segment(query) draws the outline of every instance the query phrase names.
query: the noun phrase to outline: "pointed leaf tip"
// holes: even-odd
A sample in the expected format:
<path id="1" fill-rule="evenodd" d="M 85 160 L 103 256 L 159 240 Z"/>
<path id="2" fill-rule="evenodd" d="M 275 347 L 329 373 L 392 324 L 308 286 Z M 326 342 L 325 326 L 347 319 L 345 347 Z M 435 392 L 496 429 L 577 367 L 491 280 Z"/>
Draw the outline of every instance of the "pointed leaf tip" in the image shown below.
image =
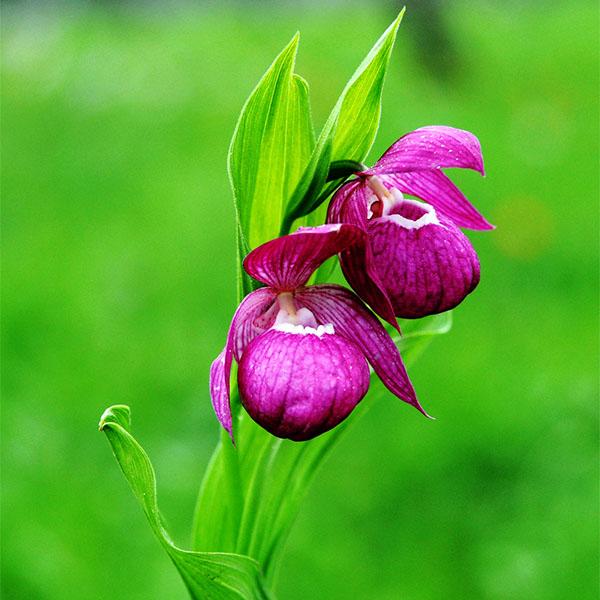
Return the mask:
<path id="1" fill-rule="evenodd" d="M 293 54 L 295 59 L 299 43 L 300 37 L 300 33 L 298 30 L 292 37 L 288 43 L 281 52 L 278 58 L 288 54 Z"/>
<path id="2" fill-rule="evenodd" d="M 406 6 L 403 6 L 393 23 L 394 24 L 398 27 L 402 21 L 405 13 L 406 11 Z"/>
<path id="3" fill-rule="evenodd" d="M 404 8 L 378 39 L 356 69 L 338 99 L 319 137 L 313 153 L 288 205 L 285 221 L 281 233 L 288 233 L 293 220 L 308 214 L 316 209 L 329 194 L 321 194 L 326 182 L 330 164 L 342 160 L 364 161 L 372 146 L 380 123 L 383 84 L 399 25 L 404 14 Z"/>
<path id="4" fill-rule="evenodd" d="M 228 158 L 228 170 L 237 210 L 239 234 L 252 249 L 277 235 L 288 200 L 301 179 L 314 147 L 314 134 L 308 98 L 308 85 L 294 73 L 299 37 L 298 31 L 280 52 L 255 87 L 243 108 L 232 138 Z"/>
<path id="5" fill-rule="evenodd" d="M 393 44 L 400 24 L 404 16 L 406 9 L 405 5 L 400 11 L 397 16 L 384 33 L 379 40 L 385 40 L 391 37 L 391 43 Z"/>

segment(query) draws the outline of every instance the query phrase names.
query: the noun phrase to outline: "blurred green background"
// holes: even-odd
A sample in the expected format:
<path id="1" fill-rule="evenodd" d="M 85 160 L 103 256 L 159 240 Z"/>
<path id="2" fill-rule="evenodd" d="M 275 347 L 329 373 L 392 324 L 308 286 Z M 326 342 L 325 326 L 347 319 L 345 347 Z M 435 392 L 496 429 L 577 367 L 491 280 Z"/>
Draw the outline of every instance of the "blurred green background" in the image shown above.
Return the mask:
<path id="1" fill-rule="evenodd" d="M 227 148 L 240 107 L 262 72 L 297 29 L 302 33 L 297 71 L 309 80 L 315 123 L 321 125 L 348 77 L 397 11 L 393 3 L 257 3 L 150 4 L 3 4 L 3 235 L 4 239 L 3 366 L 3 598 L 185 599 L 185 589 L 148 526 L 96 425 L 101 412 L 112 403 L 132 406 L 135 433 L 157 467 L 161 507 L 175 539 L 186 545 L 198 483 L 219 431 L 207 395 L 208 365 L 221 348 L 235 302 L 233 212 L 225 165 Z M 385 88 L 383 119 L 372 159 L 403 133 L 426 124 L 447 124 L 474 131 L 482 141 L 488 174 L 453 173 L 469 197 L 499 227 L 495 232 L 470 234 L 482 260 L 482 283 L 456 312 L 453 332 L 436 340 L 410 372 L 421 400 L 438 421 L 430 422 L 389 396 L 381 398 L 343 441 L 317 477 L 291 536 L 278 590 L 280 599 L 556 599 L 597 597 L 597 381 L 598 89 L 597 6 L 592 2 L 524 2 L 460 1 L 435 5 L 409 1 Z"/>

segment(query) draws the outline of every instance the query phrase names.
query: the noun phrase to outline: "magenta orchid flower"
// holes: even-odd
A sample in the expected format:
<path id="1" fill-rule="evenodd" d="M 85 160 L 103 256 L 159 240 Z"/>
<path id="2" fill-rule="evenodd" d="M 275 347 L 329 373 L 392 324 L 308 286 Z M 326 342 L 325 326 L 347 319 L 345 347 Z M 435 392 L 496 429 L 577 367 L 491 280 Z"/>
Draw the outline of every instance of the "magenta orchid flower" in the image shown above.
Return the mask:
<path id="1" fill-rule="evenodd" d="M 295 233 L 267 242 L 250 253 L 244 261 L 244 268 L 252 277 L 266 285 L 251 293 L 242 301 L 232 319 L 225 348 L 211 366 L 210 379 L 211 398 L 217 418 L 233 439 L 230 399 L 230 375 L 233 359 L 238 363 L 238 386 L 242 405 L 256 422 L 275 436 L 300 441 L 310 439 L 333 428 L 348 416 L 367 392 L 370 378 L 369 363 L 391 393 L 425 413 L 417 400 L 396 345 L 378 319 L 353 292 L 339 285 L 306 285 L 313 272 L 328 258 L 357 243 L 363 243 L 364 232 L 354 225 L 339 224 L 300 229 Z"/>
<path id="2" fill-rule="evenodd" d="M 478 284 L 480 271 L 478 258 L 468 239 L 458 227 L 480 230 L 494 229 L 492 225 L 482 216 L 441 169 L 449 167 L 468 168 L 484 174 L 483 160 L 479 140 L 469 132 L 445 126 L 431 126 L 418 129 L 402 137 L 387 150 L 373 168 L 356 173 L 357 178 L 343 185 L 333 197 L 328 212 L 328 223 L 353 223 L 366 233 L 365 243 L 346 248 L 341 252 L 340 259 L 343 272 L 350 285 L 365 302 L 384 319 L 396 326 L 396 317 L 416 318 L 449 310 L 459 304 Z M 404 198 L 403 193 L 420 198 L 423 202 Z"/>

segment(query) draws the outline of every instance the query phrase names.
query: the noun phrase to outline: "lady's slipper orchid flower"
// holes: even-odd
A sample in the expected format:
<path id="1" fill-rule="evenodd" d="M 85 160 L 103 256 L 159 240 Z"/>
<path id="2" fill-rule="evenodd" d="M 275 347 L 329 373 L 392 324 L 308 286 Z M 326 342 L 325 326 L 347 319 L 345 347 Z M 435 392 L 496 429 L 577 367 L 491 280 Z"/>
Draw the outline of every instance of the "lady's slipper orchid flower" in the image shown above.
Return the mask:
<path id="1" fill-rule="evenodd" d="M 483 160 L 478 139 L 469 132 L 445 126 L 432 126 L 418 129 L 402 137 L 387 150 L 374 167 L 357 173 L 357 178 L 342 186 L 335 195 L 329 207 L 328 223 L 352 223 L 367 233 L 366 244 L 358 244 L 343 250 L 340 259 L 343 272 L 351 286 L 381 317 L 396 326 L 395 317 L 416 318 L 445 311 L 457 306 L 479 283 L 479 260 L 469 241 L 458 227 L 484 230 L 493 228 L 441 170 L 447 167 L 469 168 L 484 174 Z M 403 198 L 402 192 L 423 199 L 425 203 Z"/>
<path id="2" fill-rule="evenodd" d="M 299 229 L 295 233 L 267 242 L 250 253 L 244 261 L 244 268 L 252 277 L 267 285 L 251 293 L 242 301 L 233 317 L 225 348 L 211 366 L 210 381 L 212 403 L 219 421 L 233 438 L 230 402 L 230 375 L 233 358 L 238 362 L 238 386 L 242 405 L 256 422 L 275 436 L 300 441 L 310 439 L 334 427 L 347 417 L 366 393 L 369 385 L 369 363 L 387 388 L 398 397 L 426 414 L 418 402 L 397 348 L 382 324 L 354 293 L 336 284 L 305 286 L 311 275 L 326 259 L 364 240 L 364 231 L 352 225 L 339 224 Z"/>

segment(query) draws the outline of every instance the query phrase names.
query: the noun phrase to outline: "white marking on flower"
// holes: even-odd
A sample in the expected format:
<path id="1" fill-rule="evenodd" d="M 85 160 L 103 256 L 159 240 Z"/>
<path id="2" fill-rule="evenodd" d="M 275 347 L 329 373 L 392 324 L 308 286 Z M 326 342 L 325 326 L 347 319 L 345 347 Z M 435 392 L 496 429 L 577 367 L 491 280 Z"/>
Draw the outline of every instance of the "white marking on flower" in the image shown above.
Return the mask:
<path id="1" fill-rule="evenodd" d="M 297 335 L 315 335 L 320 338 L 324 335 L 333 335 L 335 332 L 333 324 L 329 323 L 325 325 L 319 325 L 315 328 L 310 326 L 298 325 L 287 322 L 283 322 L 273 326 L 274 330 Z"/>
<path id="2" fill-rule="evenodd" d="M 399 191 L 394 188 L 392 192 L 397 192 L 398 196 L 394 193 L 395 201 L 389 205 L 385 206 L 383 214 L 380 219 L 386 221 L 390 221 L 406 229 L 419 229 L 424 226 L 429 225 L 441 225 L 438 218 L 434 207 L 426 203 L 411 199 L 405 199 Z M 415 220 L 409 219 L 399 214 L 389 214 L 389 210 L 401 203 L 416 206 L 425 211 L 422 216 Z"/>
<path id="3" fill-rule="evenodd" d="M 323 234 L 324 231 L 331 232 L 336 232 L 340 230 L 342 226 L 341 222 L 336 224 L 330 224 L 322 225 L 318 227 L 306 227 L 304 226 L 298 227 L 296 231 L 292 232 L 292 234 L 296 234 L 300 233 L 307 234 Z"/>

